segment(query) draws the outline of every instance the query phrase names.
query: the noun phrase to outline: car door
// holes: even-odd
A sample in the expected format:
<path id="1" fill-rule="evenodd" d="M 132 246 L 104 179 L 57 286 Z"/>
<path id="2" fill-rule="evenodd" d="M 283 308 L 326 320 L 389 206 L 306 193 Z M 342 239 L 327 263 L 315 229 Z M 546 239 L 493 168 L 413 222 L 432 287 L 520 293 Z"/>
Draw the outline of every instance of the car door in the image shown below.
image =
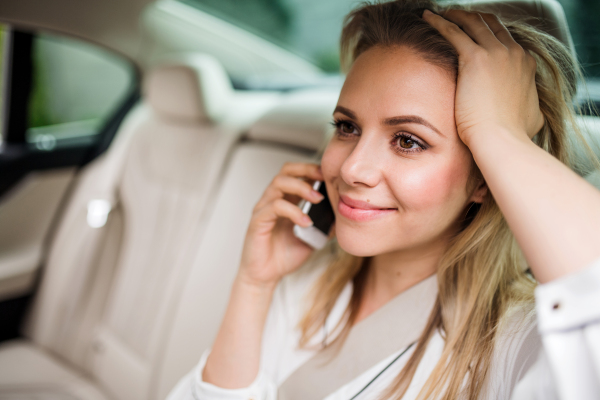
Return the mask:
<path id="1" fill-rule="evenodd" d="M 2 129 L 0 143 L 0 322 L 0 341 L 17 336 L 21 319 L 40 275 L 48 241 L 54 223 L 59 216 L 61 207 L 80 168 L 106 150 L 123 118 L 139 98 L 139 73 L 132 62 L 99 46 L 59 34 L 0 25 L 1 97 L 2 112 L 0 119 Z"/>

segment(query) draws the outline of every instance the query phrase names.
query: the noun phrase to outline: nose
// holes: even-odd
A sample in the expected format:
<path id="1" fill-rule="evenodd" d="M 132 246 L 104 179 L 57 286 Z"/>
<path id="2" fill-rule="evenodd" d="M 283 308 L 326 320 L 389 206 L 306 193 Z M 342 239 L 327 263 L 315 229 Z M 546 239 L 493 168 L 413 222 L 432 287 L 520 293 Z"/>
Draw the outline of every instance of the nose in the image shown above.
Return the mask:
<path id="1" fill-rule="evenodd" d="M 344 182 L 350 186 L 357 187 L 361 186 L 371 188 L 376 186 L 382 180 L 382 172 L 380 168 L 380 163 L 382 154 L 382 150 L 376 142 L 375 138 L 369 138 L 363 131 L 363 134 L 352 151 L 342 165 L 340 175 Z"/>

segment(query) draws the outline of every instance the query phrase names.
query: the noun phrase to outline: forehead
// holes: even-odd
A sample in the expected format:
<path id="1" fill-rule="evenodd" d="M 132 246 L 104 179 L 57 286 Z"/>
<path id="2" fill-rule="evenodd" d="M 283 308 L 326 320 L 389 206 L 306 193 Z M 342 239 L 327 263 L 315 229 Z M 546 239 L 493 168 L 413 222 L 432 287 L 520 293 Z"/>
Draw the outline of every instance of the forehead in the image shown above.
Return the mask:
<path id="1" fill-rule="evenodd" d="M 361 54 L 354 62 L 343 86 L 338 104 L 354 111 L 359 118 L 374 117 L 382 119 L 398 115 L 417 115 L 427 119 L 435 119 L 437 123 L 444 125 L 450 123 L 454 124 L 454 100 L 456 84 L 452 75 L 440 67 L 431 63 L 412 50 L 405 47 L 384 48 L 374 47 Z"/>

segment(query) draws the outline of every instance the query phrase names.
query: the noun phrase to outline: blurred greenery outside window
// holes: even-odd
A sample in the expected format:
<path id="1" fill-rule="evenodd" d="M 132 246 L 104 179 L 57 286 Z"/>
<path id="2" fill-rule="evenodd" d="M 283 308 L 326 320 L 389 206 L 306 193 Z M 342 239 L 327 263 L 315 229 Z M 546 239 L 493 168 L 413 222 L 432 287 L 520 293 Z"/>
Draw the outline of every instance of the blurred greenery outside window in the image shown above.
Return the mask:
<path id="1" fill-rule="evenodd" d="M 58 140 L 64 139 L 73 140 L 89 140 L 99 133 L 103 125 L 128 94 L 133 80 L 133 71 L 130 63 L 97 46 L 73 39 L 47 34 L 37 34 L 34 39 L 32 54 L 33 66 L 32 89 L 29 102 L 29 127 L 26 133 L 27 140 L 46 150 L 50 150 Z"/>
<path id="2" fill-rule="evenodd" d="M 179 0 L 243 28 L 287 49 L 309 60 L 326 72 L 339 72 L 339 40 L 344 16 L 362 2 L 357 0 L 223 0 Z M 559 0 L 565 11 L 576 48 L 579 59 L 583 66 L 586 76 L 592 80 L 600 82 L 600 0 Z"/>
<path id="3" fill-rule="evenodd" d="M 325 72 L 332 73 L 339 73 L 339 38 L 343 18 L 354 6 L 361 4 L 359 0 L 248 0 L 241 1 L 235 0 L 179 0 L 185 3 L 220 18 L 268 40 L 273 43 L 289 50 L 313 63 Z"/>

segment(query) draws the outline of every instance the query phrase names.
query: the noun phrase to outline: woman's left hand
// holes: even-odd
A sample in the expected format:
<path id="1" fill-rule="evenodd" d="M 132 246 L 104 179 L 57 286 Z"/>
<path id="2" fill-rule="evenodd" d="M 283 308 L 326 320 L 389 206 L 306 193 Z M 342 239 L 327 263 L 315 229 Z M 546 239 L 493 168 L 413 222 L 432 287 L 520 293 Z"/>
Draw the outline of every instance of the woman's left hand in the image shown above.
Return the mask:
<path id="1" fill-rule="evenodd" d="M 458 133 L 463 142 L 469 146 L 473 138 L 478 135 L 494 134 L 492 132 L 505 131 L 524 139 L 533 137 L 543 126 L 544 119 L 540 109 L 535 80 L 536 60 L 514 40 L 508 30 L 495 15 L 457 10 L 449 10 L 442 17 L 427 10 L 423 15 L 424 19 L 435 28 L 454 46 L 459 55 L 459 69 L 457 83 L 455 105 L 455 116 Z"/>

